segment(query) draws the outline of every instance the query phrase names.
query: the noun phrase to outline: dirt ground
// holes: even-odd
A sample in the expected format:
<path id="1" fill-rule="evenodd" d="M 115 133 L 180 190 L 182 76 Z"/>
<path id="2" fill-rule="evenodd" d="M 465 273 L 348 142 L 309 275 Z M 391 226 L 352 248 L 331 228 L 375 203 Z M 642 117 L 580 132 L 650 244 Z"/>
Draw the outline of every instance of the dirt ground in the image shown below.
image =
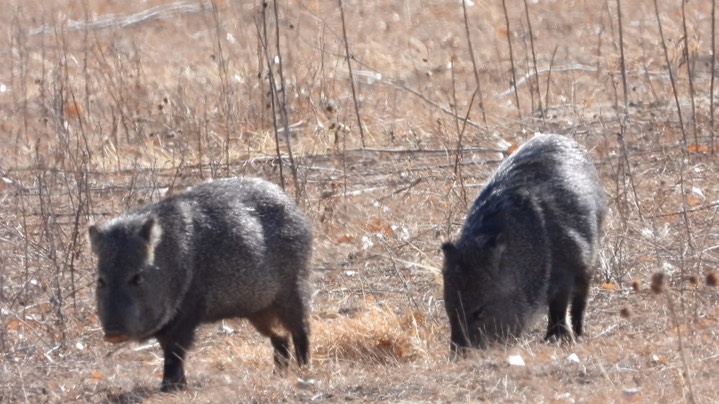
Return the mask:
<path id="1" fill-rule="evenodd" d="M 2 27 L 0 70 L 0 402 L 191 402 L 350 401 L 373 402 L 716 402 L 719 361 L 719 297 L 716 287 L 718 193 L 714 106 L 712 1 L 636 1 L 506 0 L 477 1 L 439 0 L 367 1 L 286 0 L 277 2 L 203 1 L 15 0 L 0 5 Z M 189 388 L 174 394 L 159 393 L 163 357 L 155 340 L 114 345 L 104 342 L 94 306 L 95 264 L 86 239 L 87 226 L 207 179 L 238 175 L 259 176 L 284 186 L 311 219 L 316 237 L 313 258 L 312 367 L 273 375 L 271 345 L 242 319 L 203 325 L 185 363 Z M 468 208 L 499 162 L 536 132 L 564 134 L 582 143 L 595 161 L 611 207 L 585 319 L 586 335 L 580 343 L 558 345 L 543 342 L 544 317 L 526 336 L 452 362 L 449 358 L 449 328 L 442 299 L 441 242 L 456 237 Z M 664 273 L 663 283 L 651 282 L 655 273 Z"/>

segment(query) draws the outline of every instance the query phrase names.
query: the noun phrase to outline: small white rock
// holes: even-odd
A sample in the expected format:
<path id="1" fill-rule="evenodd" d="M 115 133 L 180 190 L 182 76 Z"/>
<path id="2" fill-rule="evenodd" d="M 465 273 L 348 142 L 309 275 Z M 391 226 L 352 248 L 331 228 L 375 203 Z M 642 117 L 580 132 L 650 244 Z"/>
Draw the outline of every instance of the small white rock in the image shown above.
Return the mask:
<path id="1" fill-rule="evenodd" d="M 520 355 L 516 354 L 517 355 L 510 355 L 507 360 L 508 364 L 512 366 L 519 366 L 524 367 L 525 363 L 523 359 Z"/>
<path id="2" fill-rule="evenodd" d="M 303 389 L 308 389 L 315 385 L 316 383 L 317 382 L 313 379 L 306 379 L 298 378 L 297 381 L 297 387 Z"/>
<path id="3" fill-rule="evenodd" d="M 580 360 L 576 353 L 571 353 L 567 358 L 568 361 L 576 363 L 580 363 Z"/>
<path id="4" fill-rule="evenodd" d="M 374 244 L 370 238 L 366 236 L 363 236 L 362 239 L 362 248 L 365 250 L 367 250 L 373 247 L 374 245 Z"/>
<path id="5" fill-rule="evenodd" d="M 627 388 L 623 390 L 623 396 L 627 398 L 632 397 L 640 393 L 641 393 L 641 387 L 634 387 L 632 388 Z"/>
<path id="6" fill-rule="evenodd" d="M 222 331 L 227 334 L 231 334 L 234 333 L 234 329 L 228 325 L 223 322 L 222 327 Z"/>
<path id="7" fill-rule="evenodd" d="M 704 199 L 706 198 L 703 192 L 700 188 L 696 187 L 692 187 L 692 193 L 693 193 L 702 199 Z"/>

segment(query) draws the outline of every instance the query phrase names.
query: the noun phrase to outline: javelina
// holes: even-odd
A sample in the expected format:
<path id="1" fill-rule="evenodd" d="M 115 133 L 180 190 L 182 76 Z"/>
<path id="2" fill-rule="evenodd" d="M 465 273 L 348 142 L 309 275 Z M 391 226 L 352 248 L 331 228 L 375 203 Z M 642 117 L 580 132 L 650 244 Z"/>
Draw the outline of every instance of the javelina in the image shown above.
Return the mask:
<path id="1" fill-rule="evenodd" d="M 310 223 L 281 188 L 260 179 L 234 178 L 204 183 L 103 224 L 89 226 L 89 239 L 98 263 L 96 297 L 99 317 L 107 341 L 144 340 L 155 336 L 164 352 L 164 373 L 161 388 L 166 391 L 184 387 L 186 383 L 183 366 L 186 350 L 191 346 L 195 329 L 199 324 L 234 317 L 247 318 L 261 334 L 269 336 L 273 347 L 276 368 L 285 369 L 290 359 L 289 337 L 276 326 L 280 326 L 291 335 L 298 363 L 303 366 L 309 362 L 309 264 L 312 241 Z"/>
<path id="2" fill-rule="evenodd" d="M 566 323 L 566 312 L 571 298 L 571 322 L 575 336 L 582 335 L 582 323 L 593 267 L 596 263 L 601 228 L 607 209 L 604 195 L 596 170 L 582 147 L 570 139 L 557 135 L 539 135 L 520 147 L 500 165 L 469 211 L 458 241 L 443 243 L 444 263 L 443 273 L 445 307 L 450 321 L 452 353 L 469 346 L 485 347 L 489 341 L 518 336 L 528 326 L 539 311 L 549 306 L 548 325 L 545 339 L 572 339 Z"/>

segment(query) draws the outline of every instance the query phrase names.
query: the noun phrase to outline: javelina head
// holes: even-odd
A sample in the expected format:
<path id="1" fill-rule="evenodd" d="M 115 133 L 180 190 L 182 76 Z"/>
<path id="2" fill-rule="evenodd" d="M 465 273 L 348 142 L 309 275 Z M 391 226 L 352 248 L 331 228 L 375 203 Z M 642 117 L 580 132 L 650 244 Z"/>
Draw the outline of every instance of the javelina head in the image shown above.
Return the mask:
<path id="1" fill-rule="evenodd" d="M 451 333 L 451 351 L 456 354 L 471 346 L 485 348 L 488 342 L 517 334 L 521 327 L 518 307 L 514 307 L 513 294 L 517 293 L 516 279 L 502 267 L 502 262 L 506 253 L 502 234 L 494 235 L 482 235 L 471 242 L 461 242 L 457 245 L 449 242 L 443 244 L 444 262 L 443 274 L 445 307 L 450 321 Z"/>
<path id="2" fill-rule="evenodd" d="M 91 225 L 88 230 L 92 250 L 97 257 L 97 274 L 96 297 L 98 313 L 107 341 L 115 343 L 122 342 L 129 339 L 140 340 L 147 338 L 163 324 L 169 316 L 165 301 L 166 295 L 163 286 L 167 284 L 160 270 L 155 266 L 155 251 L 162 238 L 162 229 L 153 216 L 132 216 L 118 219 L 104 225 Z"/>

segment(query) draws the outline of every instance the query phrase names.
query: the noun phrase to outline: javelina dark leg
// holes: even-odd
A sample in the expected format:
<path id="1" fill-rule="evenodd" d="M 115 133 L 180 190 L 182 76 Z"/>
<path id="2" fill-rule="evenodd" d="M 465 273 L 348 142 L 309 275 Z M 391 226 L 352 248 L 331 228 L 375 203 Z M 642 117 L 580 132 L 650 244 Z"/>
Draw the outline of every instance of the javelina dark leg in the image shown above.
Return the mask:
<path id="1" fill-rule="evenodd" d="M 589 282 L 590 280 L 588 275 L 577 276 L 575 281 L 571 306 L 571 318 L 572 326 L 575 336 L 581 336 L 583 332 L 583 317 L 586 306 L 589 289 Z"/>
<path id="2" fill-rule="evenodd" d="M 161 385 L 161 391 L 166 392 L 182 389 L 186 386 L 186 380 L 184 372 L 184 360 L 187 349 L 191 346 L 194 335 L 194 327 L 189 327 L 185 328 L 177 327 L 170 332 L 158 335 L 157 338 L 163 350 L 164 356 L 164 366 L 163 379 Z"/>
<path id="3" fill-rule="evenodd" d="M 303 319 L 302 323 L 304 324 L 295 326 L 292 332 L 292 338 L 298 363 L 301 366 L 305 366 L 309 364 L 309 359 L 310 355 L 309 348 L 309 326 Z"/>
<path id="4" fill-rule="evenodd" d="M 557 339 L 558 340 L 571 340 L 571 335 L 567 327 L 566 320 L 567 309 L 569 305 L 569 301 L 571 292 L 571 282 L 561 278 L 561 282 L 555 282 L 552 288 L 552 292 L 549 299 L 549 318 L 547 332 L 545 336 L 545 340 Z"/>
<path id="5" fill-rule="evenodd" d="M 272 310 L 265 310 L 248 319 L 261 334 L 269 337 L 271 341 L 274 350 L 273 354 L 275 367 L 275 372 L 282 371 L 288 367 L 290 359 L 289 338 L 278 334 L 272 329 L 272 325 L 277 321 L 276 313 Z"/>
<path id="6" fill-rule="evenodd" d="M 274 334 L 276 335 L 269 336 L 274 349 L 274 359 L 275 369 L 278 371 L 284 371 L 289 365 L 290 359 L 289 340 L 290 338 Z"/>
<path id="7" fill-rule="evenodd" d="M 310 328 L 306 317 L 306 308 L 304 303 L 298 294 L 289 297 L 280 313 L 281 320 L 284 326 L 288 329 L 292 336 L 297 361 L 300 366 L 304 366 L 309 364 L 310 356 L 309 338 L 310 332 Z"/>

